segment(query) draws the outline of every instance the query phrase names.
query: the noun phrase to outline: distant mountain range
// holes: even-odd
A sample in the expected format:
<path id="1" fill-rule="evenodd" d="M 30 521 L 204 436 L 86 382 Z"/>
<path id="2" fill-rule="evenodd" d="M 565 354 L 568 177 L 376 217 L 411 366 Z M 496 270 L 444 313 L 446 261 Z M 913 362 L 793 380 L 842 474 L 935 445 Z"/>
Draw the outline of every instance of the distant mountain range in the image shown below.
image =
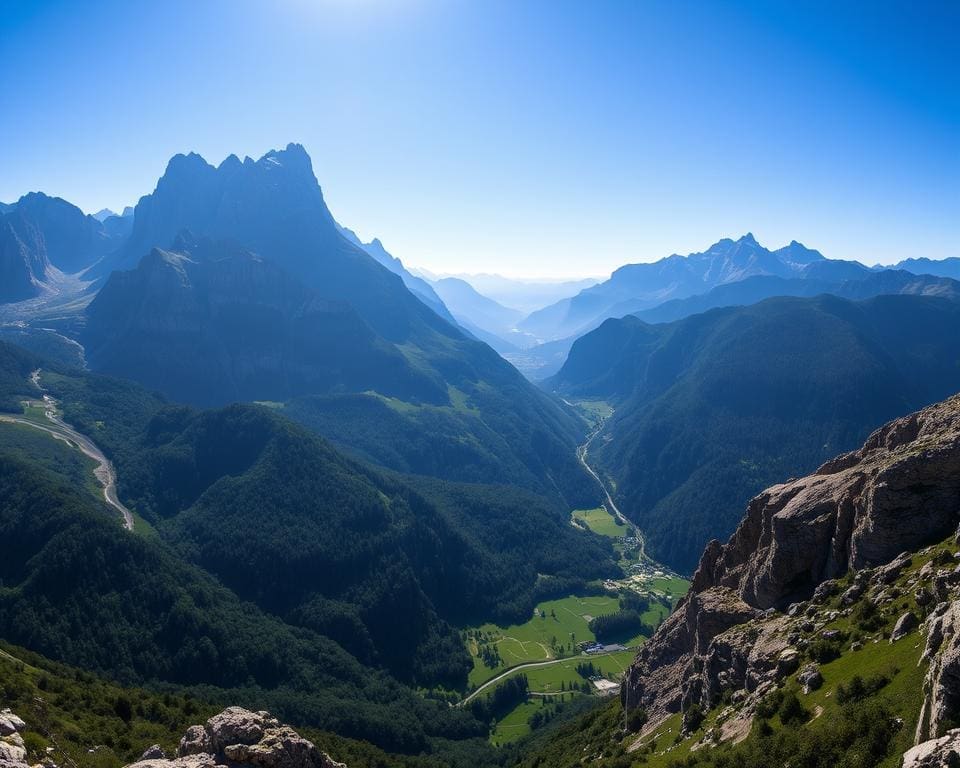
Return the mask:
<path id="1" fill-rule="evenodd" d="M 960 276 L 960 259 L 909 259 L 891 267 L 867 267 L 857 262 L 829 259 L 795 241 L 774 251 L 760 245 L 750 233 L 736 240 L 720 240 L 705 251 L 684 256 L 674 255 L 652 263 L 628 265 L 614 272 L 609 280 L 533 313 L 517 324 L 517 329 L 544 341 L 516 352 L 507 351 L 504 355 L 531 379 L 540 380 L 557 373 L 576 339 L 599 326 L 604 320 L 634 314 L 652 323 L 674 320 L 715 307 L 741 305 L 780 295 L 814 296 L 822 292 L 862 299 L 874 295 L 924 290 L 936 292 L 936 285 L 909 287 L 902 278 L 876 277 L 891 271 L 954 278 Z"/>
<path id="2" fill-rule="evenodd" d="M 558 280 L 527 278 L 509 278 L 498 274 L 481 273 L 436 274 L 424 269 L 414 269 L 416 273 L 433 283 L 439 280 L 451 278 L 461 280 L 469 284 L 479 293 L 510 309 L 518 310 L 524 316 L 555 302 L 574 295 L 584 289 L 599 283 L 597 278 L 586 278 L 570 280 Z"/>

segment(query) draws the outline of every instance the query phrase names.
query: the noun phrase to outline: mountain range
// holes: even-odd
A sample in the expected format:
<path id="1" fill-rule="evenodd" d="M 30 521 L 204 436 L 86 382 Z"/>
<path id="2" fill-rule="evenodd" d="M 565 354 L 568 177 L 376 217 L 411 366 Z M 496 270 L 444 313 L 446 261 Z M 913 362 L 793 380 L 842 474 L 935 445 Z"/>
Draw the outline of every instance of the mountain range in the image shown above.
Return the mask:
<path id="1" fill-rule="evenodd" d="M 941 583 L 901 569 L 844 602 L 866 569 L 882 569 L 903 549 L 920 562 L 954 563 L 946 538 L 956 523 L 953 440 L 956 400 L 902 417 L 960 390 L 960 261 L 911 259 L 883 269 L 830 259 L 798 243 L 767 250 L 751 235 L 719 241 L 704 252 L 622 267 L 609 280 L 540 284 L 485 275 L 440 277 L 418 272 L 333 219 L 305 149 L 293 144 L 255 159 L 231 156 L 215 167 L 195 153 L 173 156 L 153 191 L 119 216 L 106 209 L 91 217 L 65 201 L 34 192 L 0 208 L 1 339 L 0 375 L 0 638 L 14 648 L 18 700 L 34 689 L 54 714 L 72 707 L 74 682 L 125 687 L 109 703 L 95 702 L 98 735 L 112 716 L 175 726 L 188 712 L 235 704 L 271 711 L 347 750 L 353 765 L 450 766 L 629 764 L 628 732 L 643 732 L 635 758 L 669 765 L 668 742 L 680 744 L 712 717 L 701 744 L 732 742 L 729 728 L 749 715 L 772 729 L 794 723 L 799 692 L 780 667 L 834 653 L 839 640 L 892 648 L 900 605 L 937 624 L 923 606 L 945 603 L 957 579 L 944 570 Z M 625 675 L 621 703 L 595 709 L 590 679 L 600 676 L 576 647 L 617 623 L 644 630 L 626 644 L 641 644 L 659 620 L 664 624 Z M 886 710 L 829 709 L 846 695 L 823 660 L 830 697 L 815 705 L 864 725 L 913 718 L 906 704 Z M 919 692 L 920 659 L 903 655 L 861 685 Z M 930 680 L 928 715 L 909 721 L 925 739 L 949 724 L 947 694 L 933 694 L 949 675 Z M 495 750 L 490 735 L 542 725 L 547 746 Z M 110 768 L 132 748 L 129 731 L 86 753 Z M 767 753 L 786 765 L 794 754 L 780 742 L 757 741 L 740 753 L 751 767 Z M 54 715 L 22 747 L 39 756 L 63 726 Z M 739 765 L 723 747 L 684 754 L 693 764 Z M 906 741 L 882 725 L 866 728 L 892 756 Z M 692 595 L 668 618 L 679 574 L 693 574 Z M 580 709 L 593 709 L 574 736 L 554 737 Z M 824 581 L 836 581 L 829 606 L 814 599 Z M 529 697 L 527 676 L 557 674 Z M 601 659 L 626 667 L 623 649 L 607 648 Z M 522 675 L 500 673 L 526 660 Z"/>

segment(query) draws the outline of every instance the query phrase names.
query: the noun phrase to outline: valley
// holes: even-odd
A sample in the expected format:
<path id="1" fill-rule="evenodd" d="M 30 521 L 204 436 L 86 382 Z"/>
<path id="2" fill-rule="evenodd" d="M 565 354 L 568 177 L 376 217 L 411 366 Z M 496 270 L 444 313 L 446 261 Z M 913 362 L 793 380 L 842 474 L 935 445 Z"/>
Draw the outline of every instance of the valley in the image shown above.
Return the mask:
<path id="1" fill-rule="evenodd" d="M 134 514 L 118 500 L 116 488 L 116 473 L 110 461 L 90 438 L 82 434 L 64 422 L 58 410 L 56 399 L 44 393 L 41 400 L 28 400 L 23 402 L 23 416 L 13 416 L 0 413 L 0 422 L 23 424 L 47 433 L 93 460 L 97 465 L 91 470 L 101 488 L 104 501 L 118 512 L 125 528 L 130 531 L 134 530 L 135 521 Z M 43 393 L 43 388 L 40 382 L 41 370 L 37 369 L 30 374 L 30 381 Z"/>

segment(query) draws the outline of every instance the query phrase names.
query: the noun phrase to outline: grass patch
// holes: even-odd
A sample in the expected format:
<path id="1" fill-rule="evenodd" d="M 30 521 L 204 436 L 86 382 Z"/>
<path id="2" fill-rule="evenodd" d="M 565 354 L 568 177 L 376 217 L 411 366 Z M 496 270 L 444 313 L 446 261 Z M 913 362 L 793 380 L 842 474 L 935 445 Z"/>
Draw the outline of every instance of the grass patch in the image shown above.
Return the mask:
<path id="1" fill-rule="evenodd" d="M 525 623 L 503 627 L 490 623 L 467 630 L 467 646 L 475 663 L 467 681 L 470 685 L 477 686 L 510 668 L 524 663 L 545 661 L 571 655 L 580 660 L 579 642 L 597 640 L 588 625 L 591 618 L 615 613 L 619 610 L 619 598 L 613 595 L 592 595 L 588 596 L 571 596 L 538 604 L 535 615 Z M 485 664 L 481 655 L 483 646 L 495 647 L 501 661 L 495 667 Z M 652 605 L 644 616 L 654 627 L 666 612 L 665 607 Z M 640 644 L 644 639 L 640 634 L 621 641 L 631 647 Z"/>
<path id="2" fill-rule="evenodd" d="M 616 539 L 628 535 L 631 530 L 620 522 L 603 507 L 589 510 L 575 510 L 572 514 L 573 519 L 580 522 L 596 534 Z"/>

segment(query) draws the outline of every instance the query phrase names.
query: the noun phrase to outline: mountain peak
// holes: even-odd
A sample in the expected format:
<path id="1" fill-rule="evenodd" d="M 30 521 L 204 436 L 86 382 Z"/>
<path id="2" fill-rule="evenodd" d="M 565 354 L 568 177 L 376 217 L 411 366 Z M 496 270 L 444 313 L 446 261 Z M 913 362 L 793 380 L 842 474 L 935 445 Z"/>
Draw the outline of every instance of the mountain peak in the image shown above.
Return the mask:
<path id="1" fill-rule="evenodd" d="M 281 166 L 288 169 L 314 178 L 311 158 L 301 144 L 295 143 L 289 143 L 284 150 L 272 150 L 266 153 L 258 162 L 267 166 Z"/>
<path id="2" fill-rule="evenodd" d="M 742 236 L 737 242 L 746 244 L 759 245 L 758 241 L 757 241 L 752 232 L 748 232 Z"/>

